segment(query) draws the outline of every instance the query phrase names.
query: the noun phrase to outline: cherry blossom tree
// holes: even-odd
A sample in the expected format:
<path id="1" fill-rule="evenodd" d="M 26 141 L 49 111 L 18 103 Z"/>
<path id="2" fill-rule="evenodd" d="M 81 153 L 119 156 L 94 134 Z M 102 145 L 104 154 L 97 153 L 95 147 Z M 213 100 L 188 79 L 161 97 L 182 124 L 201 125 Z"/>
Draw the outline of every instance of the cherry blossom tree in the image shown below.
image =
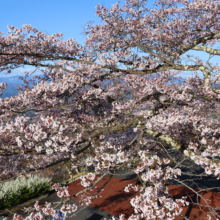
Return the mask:
<path id="1" fill-rule="evenodd" d="M 86 196 L 86 192 L 94 187 L 106 175 L 112 176 L 118 169 L 127 168 L 138 175 L 142 185 L 128 185 L 124 190 L 128 192 L 133 189 L 138 194 L 130 202 L 134 209 L 133 216 L 120 215 L 119 219 L 173 219 L 181 214 L 184 205 L 199 203 L 188 200 L 186 196 L 178 199 L 172 198 L 169 193 L 168 185 L 171 180 L 192 190 L 206 205 L 210 213 L 209 219 L 219 219 L 218 208 L 209 206 L 205 198 L 181 179 L 184 175 L 189 179 L 200 177 L 213 177 L 219 180 L 220 174 L 219 155 L 220 133 L 218 112 L 220 97 L 220 92 L 213 86 L 219 83 L 219 65 L 211 62 L 211 57 L 220 55 L 218 44 L 220 40 L 220 4 L 218 0 L 157 0 L 154 9 L 149 8 L 146 0 L 127 0 L 123 6 L 117 3 L 109 9 L 97 4 L 96 14 L 103 21 L 97 25 L 89 22 L 84 29 L 84 33 L 87 37 L 83 47 L 73 39 L 64 41 L 61 33 L 48 35 L 29 25 L 23 25 L 22 29 L 10 25 L 8 35 L 0 34 L 0 71 L 9 73 L 21 67 L 32 66 L 44 74 L 32 78 L 33 87 L 27 85 L 14 97 L 0 99 L 0 178 L 8 179 L 37 170 L 41 170 L 63 161 L 72 163 L 72 169 L 83 167 L 89 172 L 81 177 L 81 184 L 86 188 L 71 197 L 67 187 L 62 187 L 57 184 L 53 186 L 61 200 L 62 206 L 61 211 L 69 214 L 77 212 L 82 204 L 88 205 L 99 195 Z M 55 216 L 55 209 L 48 203 L 41 207 L 37 202 L 27 219 L 43 219 Z M 77 204 L 69 205 L 70 198 L 85 195 Z M 30 112 L 35 112 L 40 119 L 32 123 L 31 118 L 26 115 Z M 185 80 L 177 76 L 190 71 L 193 75 Z M 3 81 L 0 85 L 1 95 L 6 89 L 7 85 Z M 21 166 L 24 160 L 28 161 L 29 167 Z M 25 219 L 15 213 L 14 219 Z M 207 60 L 202 59 L 203 54 L 209 55 Z M 200 51 L 199 56 L 195 56 L 195 51 Z M 196 172 L 195 167 L 200 167 L 200 171 Z"/>

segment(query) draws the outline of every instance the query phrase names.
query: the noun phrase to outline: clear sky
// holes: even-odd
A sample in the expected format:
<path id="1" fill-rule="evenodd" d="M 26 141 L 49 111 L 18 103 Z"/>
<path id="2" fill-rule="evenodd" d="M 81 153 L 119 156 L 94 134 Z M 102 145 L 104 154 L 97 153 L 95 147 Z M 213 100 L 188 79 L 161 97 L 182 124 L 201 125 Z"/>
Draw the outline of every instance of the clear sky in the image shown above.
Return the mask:
<path id="1" fill-rule="evenodd" d="M 64 39 L 75 38 L 78 43 L 83 44 L 86 36 L 82 35 L 83 27 L 88 21 L 93 21 L 97 24 L 100 23 L 100 19 L 95 15 L 96 5 L 99 4 L 104 4 L 108 9 L 112 4 L 116 4 L 117 0 L 0 0 L 0 31 L 7 35 L 7 31 L 8 33 L 7 25 L 12 25 L 21 28 L 23 24 L 30 24 L 34 27 L 41 31 L 44 31 L 49 34 L 60 33 L 61 31 L 64 35 Z M 9 76 L 21 74 L 23 72 L 22 68 L 12 72 Z M 148 0 L 148 7 L 152 8 L 153 7 L 154 0 Z M 125 4 L 125 0 L 121 0 L 121 4 Z M 1 72 L 0 77 L 4 75 Z"/>
<path id="2" fill-rule="evenodd" d="M 95 15 L 96 5 L 99 4 L 106 6 L 108 8 L 113 4 L 115 4 L 118 0 L 0 0 L 0 31 L 6 34 L 8 30 L 6 25 L 12 25 L 21 28 L 23 24 L 30 24 L 41 31 L 46 31 L 49 35 L 56 33 L 62 32 L 64 35 L 64 39 L 75 38 L 77 42 L 83 44 L 84 40 L 84 36 L 80 33 L 83 31 L 83 26 L 89 21 L 95 21 L 95 23 L 99 23 L 99 18 Z M 154 2 L 153 0 L 149 0 L 149 6 L 153 7 L 152 6 Z M 125 4 L 125 0 L 121 0 L 121 4 Z"/>
<path id="3" fill-rule="evenodd" d="M 85 36 L 82 33 L 84 25 L 89 21 L 93 21 L 97 24 L 100 24 L 100 19 L 95 15 L 96 5 L 99 4 L 103 5 L 108 8 L 110 8 L 112 4 L 116 4 L 117 0 L 0 0 L 0 31 L 7 35 L 8 30 L 7 26 L 10 25 L 21 28 L 23 24 L 30 24 L 34 27 L 41 31 L 48 33 L 50 35 L 61 32 L 64 34 L 63 37 L 66 40 L 71 38 L 75 38 L 78 43 L 83 44 L 85 40 Z M 24 72 L 23 68 L 20 68 L 7 75 L 0 73 L 0 77 L 18 75 L 22 74 Z M 148 4 L 150 8 L 153 6 L 154 0 L 149 0 Z M 125 4 L 125 0 L 121 0 L 121 4 Z"/>

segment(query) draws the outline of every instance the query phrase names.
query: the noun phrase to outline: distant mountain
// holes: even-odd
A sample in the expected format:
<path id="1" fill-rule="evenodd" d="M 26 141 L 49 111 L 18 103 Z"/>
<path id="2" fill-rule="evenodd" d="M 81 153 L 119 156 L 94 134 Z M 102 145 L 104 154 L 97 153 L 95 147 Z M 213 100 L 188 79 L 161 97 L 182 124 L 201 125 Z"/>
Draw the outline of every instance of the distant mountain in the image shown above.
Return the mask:
<path id="1" fill-rule="evenodd" d="M 18 80 L 19 76 L 18 75 L 16 76 L 4 77 L 0 77 L 0 83 L 2 82 L 6 82 L 7 84 L 7 90 L 5 91 L 1 97 L 1 98 L 10 97 L 14 96 L 18 94 L 18 91 L 15 89 L 18 87 L 22 84 L 22 80 Z"/>
<path id="2" fill-rule="evenodd" d="M 23 81 L 19 79 L 19 75 L 15 75 L 15 76 L 1 77 L 0 75 L 0 82 L 15 83 L 20 83 Z"/>
<path id="3" fill-rule="evenodd" d="M 19 75 L 15 75 L 17 76 L 1 77 L 0 78 L 0 83 L 2 82 L 6 82 L 7 84 L 7 89 L 3 94 L 1 97 L 2 98 L 11 97 L 17 95 L 19 91 L 16 88 L 20 87 L 23 81 L 19 79 Z M 31 78 L 30 76 L 29 80 Z"/>
<path id="4" fill-rule="evenodd" d="M 7 89 L 0 98 L 12 97 L 13 96 L 17 95 L 19 91 L 16 88 L 20 87 L 23 81 L 19 79 L 19 75 L 15 75 L 17 76 L 4 77 L 0 77 L 0 83 L 3 82 L 7 82 Z M 170 82 L 175 83 L 181 85 L 186 79 L 172 79 L 168 84 L 172 83 Z M 212 88 L 220 88 L 220 87 L 219 83 L 217 86 L 217 84 L 212 86 L 214 87 Z"/>

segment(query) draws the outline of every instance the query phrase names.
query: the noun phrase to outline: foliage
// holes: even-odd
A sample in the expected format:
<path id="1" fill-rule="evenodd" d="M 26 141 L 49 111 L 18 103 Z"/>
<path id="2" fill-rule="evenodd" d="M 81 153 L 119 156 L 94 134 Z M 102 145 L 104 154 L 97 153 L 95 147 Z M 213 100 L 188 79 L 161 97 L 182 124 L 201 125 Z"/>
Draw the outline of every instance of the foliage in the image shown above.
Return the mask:
<path id="1" fill-rule="evenodd" d="M 86 192 L 94 187 L 106 175 L 113 175 L 117 170 L 126 167 L 141 176 L 142 186 L 126 186 L 125 191 L 135 190 L 140 194 L 131 200 L 134 211 L 132 216 L 121 215 L 119 219 L 172 219 L 181 214 L 182 208 L 188 204 L 196 205 L 186 197 L 176 199 L 170 196 L 167 184 L 171 180 L 192 190 L 197 183 L 195 178 L 213 178 L 218 179 L 220 175 L 219 156 L 220 131 L 219 110 L 220 93 L 213 85 L 219 84 L 219 64 L 211 62 L 211 57 L 220 55 L 218 44 L 220 40 L 220 0 L 157 0 L 154 9 L 148 8 L 146 0 L 127 0 L 123 7 L 117 3 L 108 9 L 98 4 L 96 13 L 102 22 L 97 25 L 90 23 L 83 29 L 87 37 L 84 46 L 80 45 L 73 39 L 63 40 L 61 32 L 50 36 L 27 24 L 20 28 L 10 26 L 8 35 L 0 34 L 0 71 L 10 71 L 27 65 L 35 67 L 44 74 L 28 81 L 27 77 L 32 73 L 27 73 L 23 81 L 25 85 L 18 95 L 10 98 L 0 99 L 0 161 L 0 178 L 15 176 L 25 170 L 30 172 L 36 169 L 41 170 L 61 162 L 72 162 L 72 169 L 85 169 L 89 172 L 81 178 L 81 184 L 86 188 L 71 197 L 67 188 L 54 184 L 63 205 L 61 211 L 68 214 L 77 210 L 77 206 L 68 204 L 68 200 L 78 196 L 82 196 L 78 206 L 90 204 L 99 194 L 88 197 Z M 47 203 L 43 208 L 36 203 L 31 214 L 27 219 L 42 219 L 45 215 L 53 217 L 56 211 Z M 218 210 L 210 206 L 200 191 L 195 194 L 203 200 L 213 218 L 219 218 Z M 37 113 L 37 120 L 31 121 L 27 115 L 29 111 Z M 190 71 L 193 75 L 185 80 L 177 75 Z M 202 52 L 209 56 L 206 61 L 201 59 Z M 184 178 L 191 180 L 194 186 L 185 183 Z M 6 84 L 1 83 L 2 93 L 6 88 Z M 13 219 L 23 219 L 16 214 Z M 192 53 L 199 50 L 198 56 Z M 97 178 L 92 171 L 99 175 Z"/>
<path id="2" fill-rule="evenodd" d="M 11 180 L 11 181 L 0 184 L 0 189 L 1 187 L 0 194 L 0 207 L 1 209 L 19 204 L 35 197 L 38 196 L 45 194 L 50 188 L 50 179 L 48 178 L 41 178 L 36 175 L 26 179 L 22 178 L 18 178 L 15 180 Z"/>

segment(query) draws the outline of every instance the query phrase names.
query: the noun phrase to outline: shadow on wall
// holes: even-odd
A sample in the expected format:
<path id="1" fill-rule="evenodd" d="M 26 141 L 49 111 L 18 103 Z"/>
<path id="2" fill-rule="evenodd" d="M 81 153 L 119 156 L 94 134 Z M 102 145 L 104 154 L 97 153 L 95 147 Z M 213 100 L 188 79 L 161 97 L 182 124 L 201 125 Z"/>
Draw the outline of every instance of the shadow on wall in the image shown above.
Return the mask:
<path id="1" fill-rule="evenodd" d="M 94 214 L 89 218 L 86 220 L 100 220 L 105 216 L 103 216 L 99 214 L 96 213 Z"/>

